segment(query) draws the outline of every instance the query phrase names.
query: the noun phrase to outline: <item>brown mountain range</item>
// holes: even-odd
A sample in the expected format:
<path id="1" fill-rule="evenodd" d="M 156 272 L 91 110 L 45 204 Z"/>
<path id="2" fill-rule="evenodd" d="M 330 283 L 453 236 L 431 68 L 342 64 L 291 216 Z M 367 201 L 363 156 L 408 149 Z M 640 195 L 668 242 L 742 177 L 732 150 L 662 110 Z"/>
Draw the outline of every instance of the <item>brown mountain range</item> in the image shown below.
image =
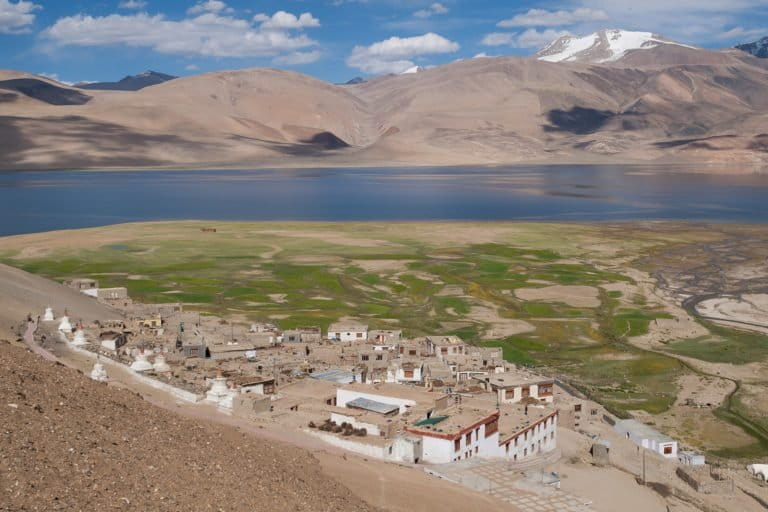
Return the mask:
<path id="1" fill-rule="evenodd" d="M 674 45 L 661 45 L 655 48 L 628 52 L 622 59 L 604 64 L 546 62 L 530 58 L 475 58 L 407 75 L 381 77 L 356 85 L 334 85 L 292 72 L 264 69 L 214 73 L 181 78 L 134 92 L 78 90 L 38 76 L 8 71 L 0 73 L 0 167 L 6 168 L 48 168 L 294 166 L 507 164 L 525 162 L 737 162 L 764 166 L 768 158 L 768 62 L 735 50 L 715 52 Z"/>

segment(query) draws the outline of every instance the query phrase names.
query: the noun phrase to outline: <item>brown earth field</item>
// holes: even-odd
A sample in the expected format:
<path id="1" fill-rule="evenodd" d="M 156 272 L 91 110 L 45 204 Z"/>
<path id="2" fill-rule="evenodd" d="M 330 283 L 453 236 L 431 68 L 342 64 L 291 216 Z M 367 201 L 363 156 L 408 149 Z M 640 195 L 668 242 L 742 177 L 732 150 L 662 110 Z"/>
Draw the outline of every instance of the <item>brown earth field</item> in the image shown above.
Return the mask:
<path id="1" fill-rule="evenodd" d="M 490 165 L 532 162 L 563 163 L 619 163 L 642 162 L 711 164 L 713 171 L 750 172 L 768 164 L 768 95 L 768 63 L 740 52 L 671 49 L 660 46 L 609 64 L 551 63 L 529 58 L 498 57 L 464 60 L 414 74 L 379 77 L 358 85 L 335 85 L 293 72 L 265 69 L 219 72 L 181 78 L 133 92 L 79 90 L 37 75 L 0 70 L 0 169 L 95 168 L 214 168 L 258 166 L 291 167 L 445 165 Z"/>

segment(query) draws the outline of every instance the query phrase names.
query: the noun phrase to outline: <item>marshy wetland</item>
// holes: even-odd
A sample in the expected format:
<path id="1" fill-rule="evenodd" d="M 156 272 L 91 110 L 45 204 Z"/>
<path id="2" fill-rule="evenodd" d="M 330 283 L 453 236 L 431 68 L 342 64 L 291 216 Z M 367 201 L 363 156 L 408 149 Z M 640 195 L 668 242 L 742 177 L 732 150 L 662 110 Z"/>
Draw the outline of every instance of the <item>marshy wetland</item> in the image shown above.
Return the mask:
<path id="1" fill-rule="evenodd" d="M 643 417 L 687 444 L 718 456 L 768 455 L 768 335 L 744 325 L 701 319 L 691 304 L 720 293 L 762 294 L 768 292 L 768 246 L 763 227 L 652 222 L 613 224 L 473 223 L 411 223 L 159 222 L 15 236 L 1 239 L 0 261 L 56 280 L 92 276 L 104 286 L 126 286 L 133 299 L 144 302 L 184 302 L 186 308 L 224 315 L 243 323 L 253 320 L 271 321 L 284 329 L 315 324 L 324 328 L 338 319 L 361 319 L 374 328 L 401 328 L 409 337 L 437 333 L 458 335 L 468 342 L 503 347 L 505 358 L 567 381 L 617 414 Z M 738 244 L 739 258 L 731 253 Z"/>

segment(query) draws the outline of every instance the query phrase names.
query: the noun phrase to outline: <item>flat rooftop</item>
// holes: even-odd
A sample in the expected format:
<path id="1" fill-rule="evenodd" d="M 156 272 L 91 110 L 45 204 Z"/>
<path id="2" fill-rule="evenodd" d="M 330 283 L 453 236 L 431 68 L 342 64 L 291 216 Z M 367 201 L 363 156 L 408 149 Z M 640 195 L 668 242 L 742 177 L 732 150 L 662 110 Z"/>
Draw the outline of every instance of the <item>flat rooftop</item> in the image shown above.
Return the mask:
<path id="1" fill-rule="evenodd" d="M 616 426 L 622 428 L 638 437 L 651 440 L 654 440 L 660 443 L 671 443 L 676 441 L 672 438 L 663 434 L 650 426 L 633 419 L 627 419 L 625 420 L 619 420 L 616 422 Z"/>
<path id="2" fill-rule="evenodd" d="M 439 411 L 436 416 L 445 417 L 441 421 L 431 422 L 423 422 L 424 418 L 414 419 L 414 422 L 408 426 L 409 431 L 414 432 L 436 433 L 447 435 L 456 435 L 465 429 L 472 427 L 492 415 L 496 414 L 496 410 L 492 409 L 468 407 L 464 406 L 454 406 L 448 409 Z M 417 423 L 421 423 L 421 426 L 416 426 Z"/>
<path id="3" fill-rule="evenodd" d="M 341 387 L 341 389 L 385 397 L 390 397 L 408 400 L 412 400 L 418 403 L 432 404 L 435 400 L 439 400 L 447 394 L 437 391 L 429 391 L 425 388 L 391 383 L 386 383 L 370 385 L 367 384 L 353 383 Z"/>
<path id="4" fill-rule="evenodd" d="M 515 387 L 523 385 L 530 385 L 544 383 L 552 383 L 553 379 L 530 373 L 521 371 L 514 371 L 495 374 L 491 374 L 481 377 L 474 377 L 478 380 L 489 383 L 493 386 L 505 388 L 510 387 Z"/>

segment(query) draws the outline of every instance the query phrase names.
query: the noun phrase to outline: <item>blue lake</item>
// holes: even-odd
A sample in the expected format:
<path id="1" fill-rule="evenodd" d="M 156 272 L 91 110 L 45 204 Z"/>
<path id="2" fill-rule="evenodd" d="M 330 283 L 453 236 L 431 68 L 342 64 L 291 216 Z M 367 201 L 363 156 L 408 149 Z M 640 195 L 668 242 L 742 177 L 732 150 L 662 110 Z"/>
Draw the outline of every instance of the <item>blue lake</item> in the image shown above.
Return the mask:
<path id="1" fill-rule="evenodd" d="M 0 171 L 0 235 L 5 235 L 138 221 L 188 219 L 221 220 L 305 220 L 340 221 L 472 220 L 611 221 L 658 219 L 755 223 L 768 221 L 768 174 L 712 174 L 687 172 L 688 167 L 640 166 L 580 166 L 526 166 L 483 168 L 443 168 L 335 169 L 188 171 Z"/>

